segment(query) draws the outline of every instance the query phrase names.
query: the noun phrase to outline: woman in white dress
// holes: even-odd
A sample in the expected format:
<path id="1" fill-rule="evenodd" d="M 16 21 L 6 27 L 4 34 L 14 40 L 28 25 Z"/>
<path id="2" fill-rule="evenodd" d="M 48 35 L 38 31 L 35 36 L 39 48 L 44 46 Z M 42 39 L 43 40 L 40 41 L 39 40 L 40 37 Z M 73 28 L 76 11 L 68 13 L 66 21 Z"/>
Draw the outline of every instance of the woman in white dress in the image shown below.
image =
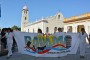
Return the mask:
<path id="1" fill-rule="evenodd" d="M 12 50 L 13 40 L 13 36 L 14 36 L 11 29 L 9 27 L 8 30 L 6 37 L 7 35 L 7 46 L 8 52 L 7 59 L 11 57 L 9 56 L 12 56 Z"/>
<path id="2" fill-rule="evenodd" d="M 80 58 L 84 58 L 85 57 L 85 53 L 86 43 L 86 37 L 88 40 L 88 36 L 87 33 L 86 33 L 84 28 L 81 28 L 80 39 Z"/>

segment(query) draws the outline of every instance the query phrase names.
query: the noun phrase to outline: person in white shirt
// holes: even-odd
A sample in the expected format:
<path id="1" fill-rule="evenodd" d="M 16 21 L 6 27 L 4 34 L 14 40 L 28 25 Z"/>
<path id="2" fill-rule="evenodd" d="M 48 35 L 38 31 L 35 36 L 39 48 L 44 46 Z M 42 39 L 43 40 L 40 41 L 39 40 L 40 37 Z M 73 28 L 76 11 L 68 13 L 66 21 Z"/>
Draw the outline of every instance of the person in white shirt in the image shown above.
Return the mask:
<path id="1" fill-rule="evenodd" d="M 62 36 L 63 37 L 66 35 L 64 34 L 66 33 L 62 32 L 62 28 L 58 28 L 58 32 L 57 32 L 53 35 L 57 37 Z M 62 41 L 57 41 L 58 43 L 62 42 L 60 43 L 64 43 L 64 38 L 63 39 Z"/>
<path id="2" fill-rule="evenodd" d="M 86 41 L 86 37 L 88 40 L 88 36 L 87 33 L 86 33 L 84 28 L 81 28 L 81 32 L 79 38 L 80 36 L 80 58 L 85 58 L 85 53 Z"/>
<path id="3" fill-rule="evenodd" d="M 12 48 L 13 40 L 13 36 L 14 36 L 11 29 L 9 27 L 8 30 L 6 37 L 7 35 L 7 46 L 8 52 L 7 59 L 11 57 L 12 55 Z"/>
<path id="4" fill-rule="evenodd" d="M 62 28 L 58 28 L 58 32 L 55 33 L 54 36 L 58 36 L 63 35 L 64 32 L 62 32 Z"/>
<path id="5" fill-rule="evenodd" d="M 39 33 L 37 34 L 43 36 L 42 30 L 40 29 L 39 28 L 37 32 Z"/>

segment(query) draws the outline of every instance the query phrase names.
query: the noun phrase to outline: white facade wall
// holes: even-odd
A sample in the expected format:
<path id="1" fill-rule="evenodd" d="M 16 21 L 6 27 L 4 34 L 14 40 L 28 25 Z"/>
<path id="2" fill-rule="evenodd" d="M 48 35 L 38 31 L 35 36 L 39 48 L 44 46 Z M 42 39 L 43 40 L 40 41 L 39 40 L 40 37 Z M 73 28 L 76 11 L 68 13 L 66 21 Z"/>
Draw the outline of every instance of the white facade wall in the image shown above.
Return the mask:
<path id="1" fill-rule="evenodd" d="M 89 35 L 90 31 L 90 19 L 88 19 L 81 21 L 81 20 L 77 22 L 78 21 L 71 23 L 65 23 L 64 27 L 64 31 L 67 32 L 67 28 L 68 26 L 72 26 L 72 32 L 77 32 L 78 25 L 84 25 L 84 26 L 86 33 L 88 33 Z"/>
<path id="2" fill-rule="evenodd" d="M 63 24 L 64 19 L 63 15 L 60 13 L 59 13 L 54 16 L 47 19 L 48 23 L 45 24 L 45 31 L 48 26 L 49 30 L 49 33 L 54 33 L 54 29 L 56 26 L 58 30 L 59 26 L 60 28 L 64 28 L 64 22 Z M 60 19 L 59 17 L 60 14 Z"/>
<path id="3" fill-rule="evenodd" d="M 42 31 L 43 33 L 44 31 L 44 22 L 40 22 L 40 23 L 31 24 L 28 26 L 24 28 L 26 32 L 38 33 L 37 32 L 39 27 Z"/>
<path id="4" fill-rule="evenodd" d="M 48 26 L 49 30 L 49 33 L 54 33 L 54 29 L 56 26 L 58 30 L 59 27 L 63 28 L 64 27 L 64 23 L 63 22 L 64 18 L 62 14 L 61 13 L 57 13 L 56 15 L 51 17 L 45 18 L 42 20 L 42 19 L 36 22 L 30 24 L 24 28 L 24 31 L 27 32 L 33 32 L 31 33 L 35 32 L 36 34 L 39 27 L 42 31 L 42 33 L 46 33 L 46 29 Z M 43 20 L 44 20 L 44 21 L 43 22 Z M 48 22 L 45 22 L 46 21 Z"/>

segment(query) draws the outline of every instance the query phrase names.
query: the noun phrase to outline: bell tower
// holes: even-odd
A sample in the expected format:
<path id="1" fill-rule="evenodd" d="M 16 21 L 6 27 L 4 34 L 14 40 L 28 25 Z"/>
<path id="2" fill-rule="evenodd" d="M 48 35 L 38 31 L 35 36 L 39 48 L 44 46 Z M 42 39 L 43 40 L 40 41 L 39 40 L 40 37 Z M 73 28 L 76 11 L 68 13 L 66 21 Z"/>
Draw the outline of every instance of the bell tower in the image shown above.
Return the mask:
<path id="1" fill-rule="evenodd" d="M 25 4 L 22 10 L 22 14 L 21 23 L 21 31 L 24 32 L 26 30 L 24 28 L 28 25 L 29 21 L 27 20 L 29 20 L 28 13 L 28 9 L 26 5 Z"/>

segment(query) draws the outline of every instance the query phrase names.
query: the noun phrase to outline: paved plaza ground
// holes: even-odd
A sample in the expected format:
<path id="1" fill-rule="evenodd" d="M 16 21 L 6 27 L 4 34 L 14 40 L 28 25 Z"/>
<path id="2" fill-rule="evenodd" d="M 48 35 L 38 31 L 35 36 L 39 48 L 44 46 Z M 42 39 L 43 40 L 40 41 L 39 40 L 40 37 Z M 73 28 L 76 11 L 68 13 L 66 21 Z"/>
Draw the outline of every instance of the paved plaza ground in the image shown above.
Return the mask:
<path id="1" fill-rule="evenodd" d="M 60 58 L 54 57 L 36 57 L 24 54 L 19 54 L 21 53 L 14 52 L 12 57 L 9 59 L 7 60 L 84 60 L 90 60 L 90 48 L 87 48 L 86 51 L 86 57 L 84 58 L 80 58 L 79 53 L 78 53 L 74 55 L 68 55 Z M 2 56 L 1 58 L 0 56 L 0 60 L 6 60 L 8 59 L 6 59 L 6 56 Z"/>

